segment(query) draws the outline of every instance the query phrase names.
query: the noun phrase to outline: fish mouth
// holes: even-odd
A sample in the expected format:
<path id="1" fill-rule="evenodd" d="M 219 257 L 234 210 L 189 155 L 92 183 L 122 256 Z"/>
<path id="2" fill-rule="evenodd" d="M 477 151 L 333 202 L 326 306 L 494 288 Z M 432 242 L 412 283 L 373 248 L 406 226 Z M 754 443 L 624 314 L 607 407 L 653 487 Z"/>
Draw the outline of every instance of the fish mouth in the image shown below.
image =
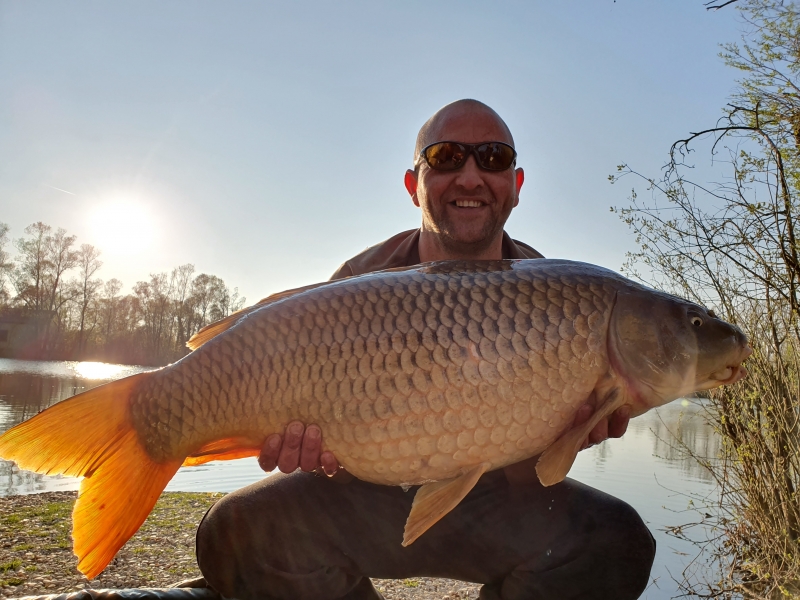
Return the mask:
<path id="1" fill-rule="evenodd" d="M 728 385 L 735 383 L 743 379 L 747 375 L 748 371 L 743 365 L 744 360 L 752 354 L 752 349 L 748 344 L 743 347 L 736 361 L 722 369 L 711 373 L 708 377 L 709 383 L 713 384 L 713 386 Z"/>
<path id="2" fill-rule="evenodd" d="M 736 382 L 744 378 L 747 374 L 747 369 L 742 365 L 735 366 L 730 366 L 709 375 L 709 379 L 716 383 L 718 385 L 728 385 Z"/>

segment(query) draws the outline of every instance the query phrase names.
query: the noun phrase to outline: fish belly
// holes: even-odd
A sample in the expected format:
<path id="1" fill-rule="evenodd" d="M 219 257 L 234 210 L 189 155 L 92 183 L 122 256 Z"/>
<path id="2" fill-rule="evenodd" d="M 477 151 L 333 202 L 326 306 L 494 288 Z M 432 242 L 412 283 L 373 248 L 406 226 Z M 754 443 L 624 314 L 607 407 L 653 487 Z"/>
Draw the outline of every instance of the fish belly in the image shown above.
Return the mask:
<path id="1" fill-rule="evenodd" d="M 397 485 L 448 479 L 481 462 L 497 468 L 539 453 L 569 427 L 576 411 L 608 369 L 606 336 L 616 283 L 606 270 L 563 266 L 546 261 L 498 261 L 479 263 L 438 263 L 400 272 L 385 272 L 343 280 L 298 294 L 257 310 L 148 382 L 131 401 L 131 419 L 147 451 L 156 461 L 186 456 L 213 440 L 224 438 L 251 439 L 257 443 L 295 419 L 322 427 L 324 444 L 353 475 L 374 483 Z"/>

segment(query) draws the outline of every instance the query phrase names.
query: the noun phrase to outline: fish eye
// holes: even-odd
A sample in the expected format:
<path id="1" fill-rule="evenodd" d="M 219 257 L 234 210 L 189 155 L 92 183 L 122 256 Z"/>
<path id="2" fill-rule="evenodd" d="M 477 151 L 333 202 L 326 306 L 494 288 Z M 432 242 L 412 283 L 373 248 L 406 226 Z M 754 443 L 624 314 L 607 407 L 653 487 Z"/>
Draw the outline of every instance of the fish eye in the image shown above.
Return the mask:
<path id="1" fill-rule="evenodd" d="M 700 327 L 703 323 L 703 321 L 700 317 L 696 316 L 693 316 L 690 321 L 692 325 L 696 327 Z"/>

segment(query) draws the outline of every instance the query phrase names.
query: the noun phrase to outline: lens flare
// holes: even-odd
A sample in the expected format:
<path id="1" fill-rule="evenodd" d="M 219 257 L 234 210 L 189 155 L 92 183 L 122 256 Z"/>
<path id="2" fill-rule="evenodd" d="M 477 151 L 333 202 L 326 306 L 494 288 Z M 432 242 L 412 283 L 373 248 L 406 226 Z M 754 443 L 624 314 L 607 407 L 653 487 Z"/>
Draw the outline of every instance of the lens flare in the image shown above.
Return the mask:
<path id="1" fill-rule="evenodd" d="M 89 218 L 93 235 L 97 245 L 104 253 L 130 255 L 137 254 L 149 248 L 154 242 L 156 231 L 155 220 L 149 210 L 142 204 L 134 201 L 120 200 L 96 206 L 90 213 Z"/>

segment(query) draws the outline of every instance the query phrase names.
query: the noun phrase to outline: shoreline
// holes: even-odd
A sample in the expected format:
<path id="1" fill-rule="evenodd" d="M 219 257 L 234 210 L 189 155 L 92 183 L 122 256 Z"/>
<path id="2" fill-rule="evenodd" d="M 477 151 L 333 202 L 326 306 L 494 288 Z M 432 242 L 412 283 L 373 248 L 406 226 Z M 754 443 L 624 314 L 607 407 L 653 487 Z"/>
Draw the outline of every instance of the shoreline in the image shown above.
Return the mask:
<path id="1" fill-rule="evenodd" d="M 0 600 L 27 596 L 73 592 L 85 589 L 167 587 L 183 580 L 201 576 L 195 561 L 195 531 L 206 511 L 225 494 L 200 492 L 164 492 L 143 525 L 118 553 L 105 570 L 96 579 L 88 580 L 76 569 L 77 560 L 72 551 L 71 530 L 71 510 L 78 492 L 62 491 L 0 497 Z M 390 600 L 476 600 L 480 585 L 451 580 L 420 577 L 402 580 L 373 580 L 377 588 Z"/>

